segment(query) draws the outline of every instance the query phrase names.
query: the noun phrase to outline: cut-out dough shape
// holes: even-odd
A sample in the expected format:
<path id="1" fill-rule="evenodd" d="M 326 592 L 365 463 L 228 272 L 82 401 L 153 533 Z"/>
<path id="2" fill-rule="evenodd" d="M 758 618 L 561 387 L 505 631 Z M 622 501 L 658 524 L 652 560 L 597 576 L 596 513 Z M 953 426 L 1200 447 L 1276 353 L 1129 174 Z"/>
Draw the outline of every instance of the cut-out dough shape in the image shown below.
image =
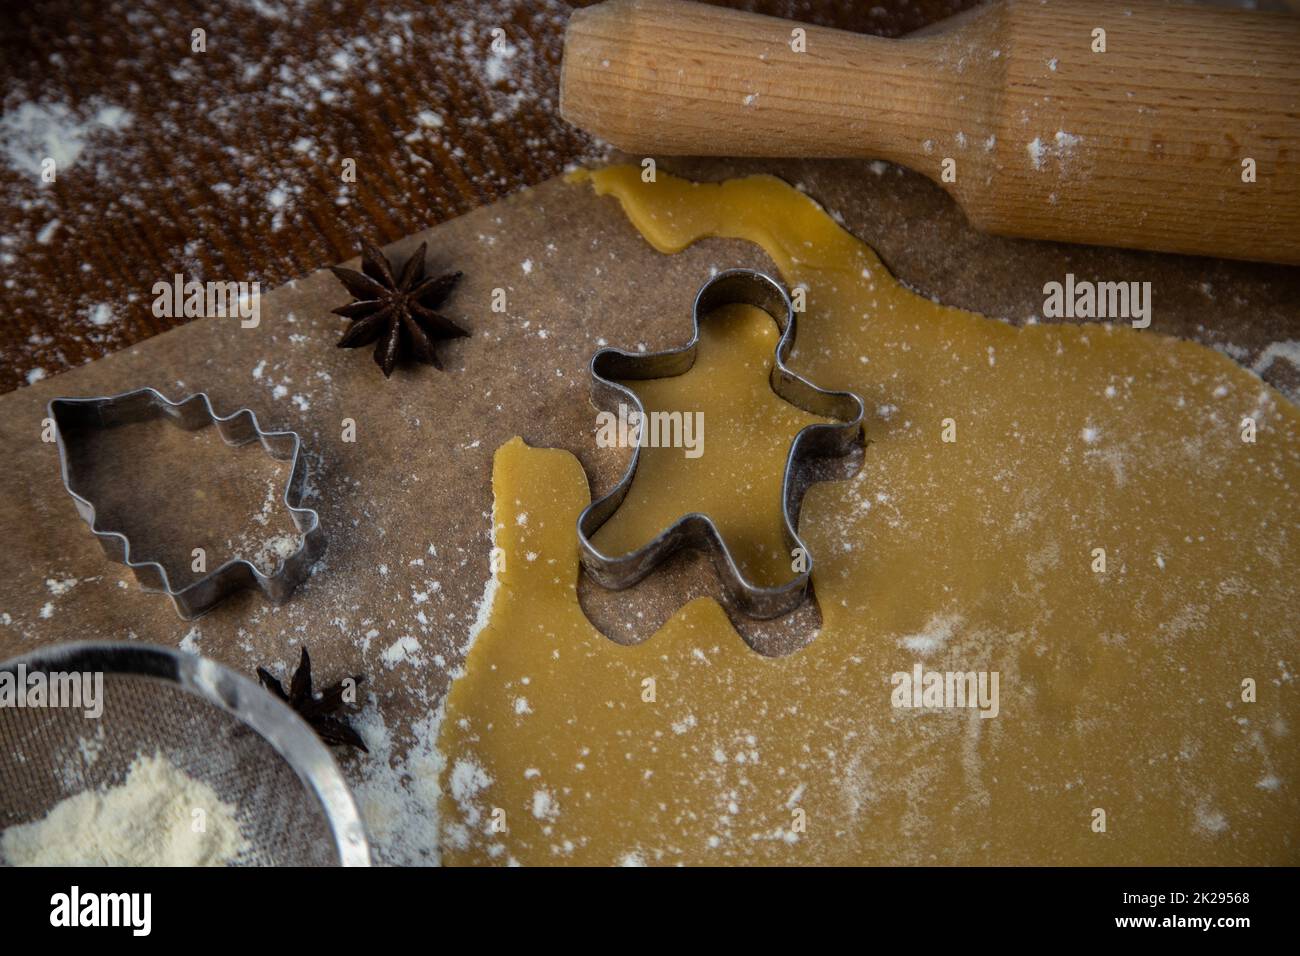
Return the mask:
<path id="1" fill-rule="evenodd" d="M 864 467 L 853 480 L 811 488 L 800 521 L 817 561 L 814 581 L 825 625 L 811 645 L 778 660 L 748 650 L 712 600 L 692 601 L 650 639 L 632 648 L 611 643 L 588 625 L 575 600 L 578 565 L 573 521 L 588 499 L 583 471 L 568 452 L 532 449 L 515 440 L 498 451 L 494 472 L 496 542 L 507 556 L 491 613 L 449 695 L 442 729 L 444 858 L 447 863 L 1034 863 L 1155 864 L 1300 862 L 1296 537 L 1300 521 L 1300 413 L 1270 388 L 1214 351 L 1147 332 L 1097 326 L 1010 326 L 918 297 L 894 281 L 871 252 L 798 191 L 768 176 L 702 186 L 666 176 L 645 185 L 632 167 L 591 173 L 596 189 L 618 197 L 632 222 L 660 252 L 674 252 L 707 235 L 759 241 L 790 285 L 810 288 L 796 369 L 823 385 L 860 393 L 876 411 Z M 999 714 L 893 707 L 893 674 L 923 670 L 999 672 Z M 753 520 L 769 521 L 776 504 L 753 499 Z M 1255 442 L 1243 441 L 1242 419 L 1255 422 Z"/>
<path id="2" fill-rule="evenodd" d="M 754 306 L 730 305 L 719 309 L 701 326 L 698 357 L 693 368 L 678 376 L 622 382 L 638 394 L 649 415 L 659 412 L 679 415 L 690 424 L 693 447 L 642 447 L 638 469 L 624 501 L 592 538 L 604 552 L 618 556 L 638 549 L 685 514 L 696 512 L 712 517 L 743 574 L 757 586 L 772 587 L 786 583 L 793 576 L 780 511 L 783 477 L 792 442 L 802 427 L 827 421 L 784 400 L 771 389 L 770 373 L 779 332 L 770 317 Z M 771 523 L 756 522 L 749 508 L 758 500 L 775 501 L 776 507 L 763 510 L 778 519 Z M 727 483 L 736 477 L 734 462 L 744 459 L 748 464 L 739 489 Z M 656 530 L 647 538 L 644 533 L 648 526 Z"/>

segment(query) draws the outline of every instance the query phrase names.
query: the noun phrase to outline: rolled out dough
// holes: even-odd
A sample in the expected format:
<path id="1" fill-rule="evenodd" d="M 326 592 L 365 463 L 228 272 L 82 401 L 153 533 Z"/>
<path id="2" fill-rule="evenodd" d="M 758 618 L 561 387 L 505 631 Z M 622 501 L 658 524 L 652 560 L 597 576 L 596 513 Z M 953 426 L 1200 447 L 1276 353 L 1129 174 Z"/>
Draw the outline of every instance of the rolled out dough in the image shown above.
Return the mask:
<path id="1" fill-rule="evenodd" d="M 1155 864 L 1300 862 L 1296 593 L 1300 414 L 1262 381 L 1202 346 L 1122 327 L 1041 325 L 1019 328 L 932 302 L 901 287 L 873 254 L 802 193 L 769 176 L 703 185 L 617 166 L 589 174 L 597 191 L 617 196 L 632 223 L 658 251 L 673 253 L 706 236 L 747 237 L 768 251 L 788 285 L 808 288 L 794 368 L 823 387 L 855 390 L 872 410 L 864 466 L 853 480 L 813 486 L 804 503 L 800 528 L 812 548 L 823 628 L 807 647 L 775 660 L 750 651 L 712 600 L 692 601 L 645 643 L 621 647 L 592 629 L 577 604 L 576 516 L 589 499 L 584 473 L 571 454 L 510 442 L 497 452 L 494 473 L 496 543 L 506 555 L 490 617 L 449 694 L 442 728 L 444 860 L 449 863 L 854 863 Z M 997 717 L 981 717 L 978 709 L 897 707 L 895 676 L 919 666 L 923 672 L 999 674 Z M 690 498 L 690 483 L 669 479 L 639 487 L 639 506 L 621 515 L 620 535 L 647 538 Z M 789 421 L 751 421 L 752 442 L 723 444 L 710 416 L 706 450 L 716 474 L 746 475 Z M 780 508 L 764 481 L 731 481 L 735 534 L 759 542 Z M 650 449 L 668 476 L 678 449 Z M 671 382 L 656 383 L 656 403 L 680 397 Z"/>

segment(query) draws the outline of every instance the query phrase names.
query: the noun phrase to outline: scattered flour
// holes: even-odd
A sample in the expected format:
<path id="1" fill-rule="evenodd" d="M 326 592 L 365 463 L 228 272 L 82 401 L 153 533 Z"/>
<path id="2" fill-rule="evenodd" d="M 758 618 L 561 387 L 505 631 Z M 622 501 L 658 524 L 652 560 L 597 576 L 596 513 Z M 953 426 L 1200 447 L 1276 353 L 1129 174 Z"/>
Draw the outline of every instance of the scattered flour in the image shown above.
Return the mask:
<path id="1" fill-rule="evenodd" d="M 1263 376 L 1278 358 L 1284 360 L 1300 371 L 1300 340 L 1275 341 L 1269 345 L 1261 352 L 1251 369 L 1258 375 Z"/>
<path id="2" fill-rule="evenodd" d="M 385 666 L 391 669 L 404 662 L 413 662 L 419 654 L 421 646 L 418 640 L 414 636 L 407 635 L 400 638 L 382 652 L 381 658 Z"/>
<path id="3" fill-rule="evenodd" d="M 1026 149 L 1029 155 L 1034 168 L 1038 170 L 1042 168 L 1042 162 L 1046 149 L 1040 137 L 1036 137 L 1026 145 Z"/>
<path id="4" fill-rule="evenodd" d="M 1204 834 L 1214 836 L 1226 831 L 1229 827 L 1228 821 L 1222 813 L 1204 803 L 1197 807 L 1195 814 L 1196 829 Z"/>
<path id="5" fill-rule="evenodd" d="M 923 657 L 943 649 L 956 632 L 962 621 L 962 616 L 953 614 L 937 614 L 930 619 L 921 632 L 900 637 L 899 645 Z"/>
<path id="6" fill-rule="evenodd" d="M 1042 170 L 1047 159 L 1055 158 L 1060 171 L 1064 171 L 1075 148 L 1084 141 L 1082 137 L 1059 129 L 1054 135 L 1050 143 L 1045 143 L 1041 137 L 1036 137 L 1025 146 L 1034 170 Z"/>
<path id="7" fill-rule="evenodd" d="M 94 304 L 88 311 L 87 317 L 91 325 L 101 328 L 112 324 L 114 320 L 114 314 L 111 305 L 102 302 Z"/>
<path id="8" fill-rule="evenodd" d="M 493 85 L 505 81 L 511 74 L 511 62 L 518 53 L 518 49 L 515 45 L 504 39 L 494 41 L 491 51 L 484 61 L 482 70 L 484 78 L 488 83 Z"/>
<path id="9" fill-rule="evenodd" d="M 368 834 L 376 862 L 388 865 L 437 865 L 440 861 L 440 847 L 444 841 L 468 840 L 468 835 L 454 830 L 442 834 L 438 811 L 442 794 L 440 779 L 446 761 L 437 746 L 446 700 L 410 727 L 409 734 L 396 741 L 373 702 L 354 721 L 371 751 L 369 759 L 360 767 L 361 782 L 353 782 L 352 788 Z M 461 817 L 467 819 L 480 791 L 490 783 L 481 767 L 469 760 L 455 766 L 449 784 L 451 797 L 464 805 Z M 499 583 L 495 574 L 487 580 L 464 646 L 459 650 L 466 655 L 489 620 Z M 495 546 L 495 526 L 489 547 Z"/>
<path id="10" fill-rule="evenodd" d="M 531 808 L 532 815 L 538 820 L 551 820 L 558 816 L 558 808 L 550 791 L 544 788 L 538 788 L 533 794 Z"/>
<path id="11" fill-rule="evenodd" d="M 99 133 L 116 133 L 128 127 L 132 121 L 132 115 L 120 107 L 108 104 L 96 105 L 79 115 L 65 103 L 26 101 L 0 118 L 0 147 L 7 165 L 24 175 L 41 176 L 43 160 L 54 159 L 56 175 L 70 167 L 78 160 L 91 137 Z"/>
<path id="12" fill-rule="evenodd" d="M 360 769 L 362 779 L 351 786 L 362 816 L 376 862 L 394 866 L 433 865 L 438 864 L 438 804 L 441 793 L 438 780 L 445 763 L 436 748 L 440 713 L 414 723 L 406 740 L 395 740 L 376 707 L 370 706 L 355 719 L 355 725 L 366 741 L 371 754 Z"/>
<path id="13" fill-rule="evenodd" d="M 179 645 L 179 649 L 184 652 L 194 654 L 200 654 L 199 640 L 202 635 L 198 626 L 194 626 L 189 629 L 183 637 Z"/>
<path id="14" fill-rule="evenodd" d="M 303 539 L 293 534 L 277 534 L 263 540 L 251 542 L 246 534 L 232 549 L 238 558 L 248 561 L 262 573 L 268 575 L 273 574 L 283 561 L 299 550 Z"/>

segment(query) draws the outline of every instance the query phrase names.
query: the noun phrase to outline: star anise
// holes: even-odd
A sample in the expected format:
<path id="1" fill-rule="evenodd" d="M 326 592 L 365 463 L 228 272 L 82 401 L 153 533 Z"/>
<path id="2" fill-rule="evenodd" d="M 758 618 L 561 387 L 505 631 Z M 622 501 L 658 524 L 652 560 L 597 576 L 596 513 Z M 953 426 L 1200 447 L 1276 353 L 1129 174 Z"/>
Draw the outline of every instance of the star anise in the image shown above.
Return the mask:
<path id="1" fill-rule="evenodd" d="M 329 268 L 357 301 L 333 310 L 353 323 L 337 344 L 342 348 L 356 348 L 376 343 L 374 358 L 386 377 L 390 376 L 399 359 L 407 357 L 442 368 L 435 350 L 436 341 L 469 336 L 469 332 L 435 310 L 447 299 L 463 273 L 457 272 L 431 277 L 425 277 L 425 256 L 428 243 L 422 243 L 398 274 L 377 246 L 362 238 L 362 272 L 340 267 Z"/>
<path id="2" fill-rule="evenodd" d="M 324 690 L 318 699 L 313 692 L 310 658 L 307 649 L 303 647 L 299 665 L 292 678 L 289 692 L 286 694 L 278 679 L 264 668 L 257 668 L 257 675 L 265 688 L 291 707 L 312 727 L 323 741 L 331 746 L 350 745 L 368 753 L 368 749 L 357 731 L 343 718 L 334 715 L 342 705 L 346 682 L 341 681 Z M 350 678 L 355 685 L 365 680 L 363 674 Z"/>

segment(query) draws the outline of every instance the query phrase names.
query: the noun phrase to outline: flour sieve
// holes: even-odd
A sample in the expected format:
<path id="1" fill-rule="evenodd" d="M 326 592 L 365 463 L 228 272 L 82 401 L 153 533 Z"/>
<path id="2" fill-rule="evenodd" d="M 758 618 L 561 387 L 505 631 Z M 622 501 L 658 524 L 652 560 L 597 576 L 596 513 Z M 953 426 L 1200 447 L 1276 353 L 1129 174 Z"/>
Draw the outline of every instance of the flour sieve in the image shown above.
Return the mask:
<path id="1" fill-rule="evenodd" d="M 236 818 L 249 847 L 236 858 L 236 865 L 369 866 L 369 850 L 356 806 L 329 750 L 296 713 L 252 681 L 208 659 L 155 646 L 131 643 L 74 643 L 49 647 L 0 664 L 0 673 L 103 674 L 102 715 L 88 718 L 82 707 L 0 707 L 0 829 L 41 819 L 60 801 L 85 790 L 121 784 L 136 756 L 160 754 L 185 774 L 212 787 L 221 800 L 237 808 Z"/>

